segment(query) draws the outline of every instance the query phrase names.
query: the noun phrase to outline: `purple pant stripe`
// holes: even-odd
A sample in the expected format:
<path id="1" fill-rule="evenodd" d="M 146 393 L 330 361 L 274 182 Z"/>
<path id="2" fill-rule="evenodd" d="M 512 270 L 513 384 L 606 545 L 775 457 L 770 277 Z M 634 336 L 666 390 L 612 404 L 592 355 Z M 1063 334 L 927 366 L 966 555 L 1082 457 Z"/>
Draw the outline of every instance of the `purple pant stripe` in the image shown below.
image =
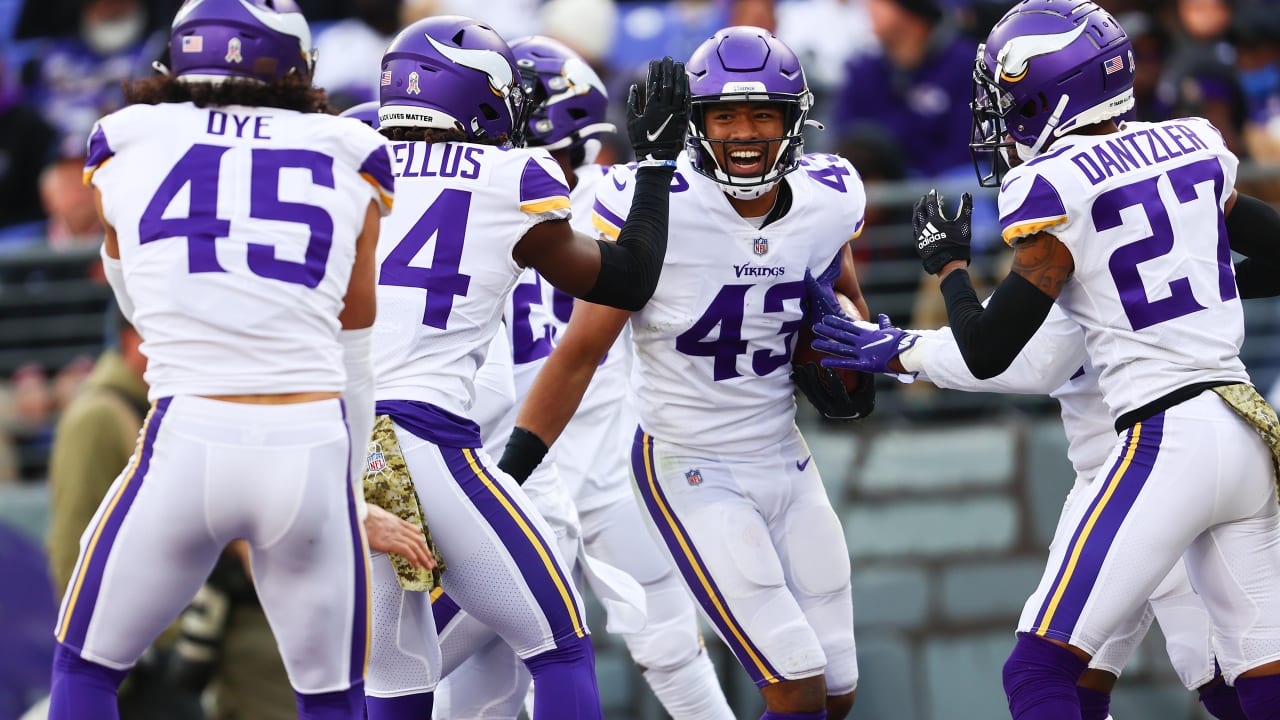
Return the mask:
<path id="1" fill-rule="evenodd" d="M 1135 425 L 1126 437 L 1125 449 L 1105 479 L 1105 485 L 1082 518 L 1073 536 L 1056 578 L 1043 604 L 1033 629 L 1039 635 L 1062 639 L 1071 637 L 1081 613 L 1094 589 L 1098 576 L 1121 526 L 1149 478 L 1158 455 L 1163 436 L 1164 412 Z"/>
<path id="2" fill-rule="evenodd" d="M 148 473 L 153 455 L 155 441 L 165 414 L 173 398 L 167 397 L 156 401 L 144 423 L 143 436 L 132 467 L 112 497 L 105 501 L 109 503 L 86 547 L 77 574 L 68 590 L 70 596 L 61 625 L 57 632 L 58 641 L 79 652 L 82 648 L 101 587 L 104 570 L 121 527 Z"/>
<path id="3" fill-rule="evenodd" d="M 638 428 L 632 450 L 633 472 L 646 508 L 657 526 L 684 579 L 687 586 L 758 687 L 763 687 L 779 682 L 783 679 L 742 629 L 693 545 L 686 530 L 680 522 L 657 481 L 654 471 L 653 442 L 651 437 Z"/>
<path id="4" fill-rule="evenodd" d="M 505 550 L 510 553 L 523 572 L 523 577 L 547 619 L 557 644 L 566 639 L 583 637 L 587 633 L 578 612 L 576 591 L 563 572 L 549 544 L 513 499 L 493 477 L 492 473 L 481 464 L 476 450 L 438 447 L 455 479 L 481 515 L 501 539 Z"/>
<path id="5" fill-rule="evenodd" d="M 442 635 L 448 626 L 460 612 L 460 607 L 442 588 L 436 587 L 431 594 L 431 609 L 438 636 Z"/>
<path id="6" fill-rule="evenodd" d="M 350 658 L 350 678 L 353 684 L 363 680 L 366 674 L 371 641 L 371 623 L 369 573 L 369 553 L 363 523 L 359 518 L 355 495 L 358 490 L 353 485 L 348 494 L 348 512 L 354 557 L 353 562 L 355 574 L 352 632 L 352 644 Z M 348 452 L 349 458 L 348 467 L 351 467 L 351 453 L 356 451 L 350 432 L 351 427 L 347 426 Z M 347 418 L 345 401 L 339 400 L 345 426 Z"/>

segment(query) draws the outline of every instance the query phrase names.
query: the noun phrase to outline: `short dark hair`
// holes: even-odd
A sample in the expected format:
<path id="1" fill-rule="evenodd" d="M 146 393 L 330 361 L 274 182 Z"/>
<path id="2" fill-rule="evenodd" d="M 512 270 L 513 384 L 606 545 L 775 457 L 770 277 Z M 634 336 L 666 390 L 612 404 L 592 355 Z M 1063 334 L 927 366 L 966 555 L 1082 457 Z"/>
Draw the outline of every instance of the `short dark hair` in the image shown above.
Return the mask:
<path id="1" fill-rule="evenodd" d="M 418 127 L 386 127 L 379 130 L 382 135 L 392 141 L 402 142 L 407 141 L 420 141 L 430 143 L 455 142 L 469 142 L 477 144 L 499 146 L 505 144 L 508 140 L 508 135 L 504 134 L 491 138 L 470 139 L 462 130 Z"/>
<path id="2" fill-rule="evenodd" d="M 126 100 L 132 104 L 153 104 L 192 102 L 198 107 L 240 105 L 258 107 L 274 107 L 306 113 L 332 113 L 324 89 L 312 87 L 310 81 L 294 73 L 268 82 L 259 82 L 247 79 L 233 78 L 220 83 L 184 81 L 173 75 L 165 75 L 127 82 L 125 86 Z"/>

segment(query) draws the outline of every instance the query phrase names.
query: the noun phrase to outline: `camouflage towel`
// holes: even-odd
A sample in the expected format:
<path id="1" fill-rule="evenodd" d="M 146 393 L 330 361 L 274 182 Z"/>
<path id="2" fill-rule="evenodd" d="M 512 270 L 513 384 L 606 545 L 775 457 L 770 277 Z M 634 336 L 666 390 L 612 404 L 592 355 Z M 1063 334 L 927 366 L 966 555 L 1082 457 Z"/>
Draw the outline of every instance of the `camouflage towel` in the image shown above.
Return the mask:
<path id="1" fill-rule="evenodd" d="M 1234 411 L 1253 426 L 1272 453 L 1273 465 L 1278 481 L 1280 481 L 1280 422 L 1275 411 L 1252 385 L 1241 383 L 1212 388 Z"/>
<path id="2" fill-rule="evenodd" d="M 440 576 L 447 568 L 426 524 L 424 513 L 398 442 L 389 415 L 377 416 L 368 451 L 364 484 L 364 494 L 367 502 L 378 506 L 421 528 L 428 546 L 436 559 L 437 567 L 432 571 L 413 568 L 405 558 L 393 553 L 388 554 L 402 588 L 409 591 L 428 592 L 440 585 Z"/>

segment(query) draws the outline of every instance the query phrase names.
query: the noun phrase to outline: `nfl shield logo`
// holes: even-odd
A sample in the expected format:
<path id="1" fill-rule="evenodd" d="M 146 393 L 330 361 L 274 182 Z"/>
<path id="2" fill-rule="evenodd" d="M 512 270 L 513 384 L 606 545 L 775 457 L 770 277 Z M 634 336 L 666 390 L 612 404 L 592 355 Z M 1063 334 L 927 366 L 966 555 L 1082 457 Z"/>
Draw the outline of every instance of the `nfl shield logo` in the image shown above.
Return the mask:
<path id="1" fill-rule="evenodd" d="M 226 55 L 224 59 L 226 62 L 241 63 L 243 60 L 241 51 L 242 47 L 240 38 L 233 37 L 228 40 L 227 51 Z"/>
<path id="2" fill-rule="evenodd" d="M 379 444 L 374 443 L 370 448 L 367 458 L 367 473 L 380 473 L 387 467 L 385 457 Z"/>
<path id="3" fill-rule="evenodd" d="M 695 486 L 699 485 L 704 481 L 698 469 L 691 469 L 685 473 L 686 480 L 690 486 Z"/>
<path id="4" fill-rule="evenodd" d="M 753 240 L 753 252 L 758 256 L 763 256 L 768 252 L 769 246 L 767 237 L 760 236 Z"/>
<path id="5" fill-rule="evenodd" d="M 419 79 L 419 75 L 416 71 L 409 73 L 408 80 L 408 84 L 406 89 L 406 93 L 415 95 L 420 94 Z"/>

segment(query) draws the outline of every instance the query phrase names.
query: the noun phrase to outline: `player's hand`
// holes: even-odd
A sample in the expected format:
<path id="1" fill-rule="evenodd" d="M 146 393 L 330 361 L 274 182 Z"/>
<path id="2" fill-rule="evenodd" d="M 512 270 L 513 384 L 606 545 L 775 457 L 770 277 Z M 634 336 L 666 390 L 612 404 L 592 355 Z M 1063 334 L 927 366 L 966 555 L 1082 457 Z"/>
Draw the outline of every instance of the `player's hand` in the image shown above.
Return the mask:
<path id="1" fill-rule="evenodd" d="M 791 379 L 795 385 L 824 417 L 834 420 L 853 420 L 865 418 L 875 409 L 875 385 L 873 375 L 860 374 L 858 387 L 850 393 L 835 370 L 830 367 L 821 367 L 811 362 L 793 365 Z"/>
<path id="2" fill-rule="evenodd" d="M 434 556 L 428 547 L 423 533 L 421 529 L 384 509 L 369 503 L 365 524 L 366 532 L 370 548 L 375 551 L 400 555 L 415 568 L 431 570 L 436 567 Z"/>
<path id="3" fill-rule="evenodd" d="M 684 64 L 668 57 L 650 62 L 646 86 L 643 97 L 637 84 L 631 86 L 627 104 L 627 125 L 629 137 L 638 162 L 641 166 L 673 164 L 684 147 L 688 121 L 689 93 L 688 79 Z"/>
<path id="4" fill-rule="evenodd" d="M 820 322 L 823 317 L 827 315 L 847 316 L 836 297 L 831 284 L 825 277 L 819 278 L 814 278 L 810 270 L 806 269 L 804 279 L 806 291 L 806 319 L 814 323 Z"/>
<path id="5" fill-rule="evenodd" d="M 920 336 L 893 326 L 887 315 L 880 314 L 878 325 L 862 321 L 853 321 L 837 315 L 827 315 L 812 328 L 817 336 L 812 345 L 814 349 L 838 356 L 822 359 L 822 366 L 878 373 L 902 373 L 900 363 L 896 368 L 891 365 L 898 355 L 915 344 Z"/>
<path id="6" fill-rule="evenodd" d="M 948 262 L 960 260 L 968 262 L 970 258 L 972 199 L 969 193 L 962 194 L 959 208 L 955 217 L 947 218 L 942 206 L 945 201 L 934 188 L 916 202 L 913 209 L 912 224 L 916 250 L 926 272 L 937 275 Z"/>

